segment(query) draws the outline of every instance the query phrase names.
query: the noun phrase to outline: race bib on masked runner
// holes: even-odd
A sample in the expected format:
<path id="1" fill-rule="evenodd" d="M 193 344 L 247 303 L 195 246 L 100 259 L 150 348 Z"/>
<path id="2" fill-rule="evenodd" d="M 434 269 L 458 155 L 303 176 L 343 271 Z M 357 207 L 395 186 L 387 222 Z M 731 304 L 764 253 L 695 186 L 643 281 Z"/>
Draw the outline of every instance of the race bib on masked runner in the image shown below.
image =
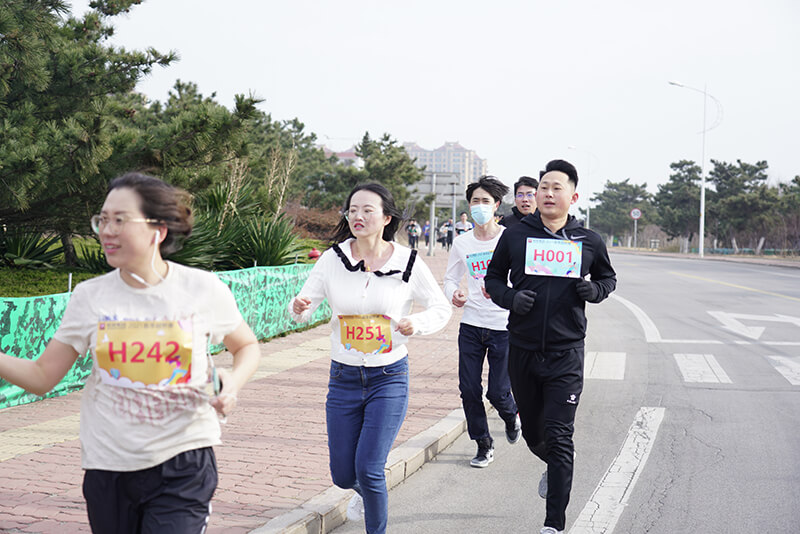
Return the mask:
<path id="1" fill-rule="evenodd" d="M 341 344 L 347 350 L 354 350 L 366 354 L 378 354 L 390 352 L 392 348 L 390 317 L 383 315 L 375 314 L 373 315 L 339 315 Z"/>
<path id="2" fill-rule="evenodd" d="M 485 251 L 483 252 L 479 252 L 467 254 L 465 259 L 469 274 L 475 279 L 481 279 L 485 278 L 486 272 L 492 257 L 494 251 Z"/>
<path id="3" fill-rule="evenodd" d="M 563 277 L 572 278 L 580 278 L 582 255 L 582 242 L 551 239 L 527 238 L 525 260 L 525 274 Z"/>
<path id="4" fill-rule="evenodd" d="M 192 348 L 192 320 L 173 321 L 169 320 L 157 320 L 155 321 L 102 321 L 98 322 L 96 356 L 103 382 L 111 385 L 134 388 L 140 388 L 153 385 L 168 386 L 188 383 L 191 378 Z"/>

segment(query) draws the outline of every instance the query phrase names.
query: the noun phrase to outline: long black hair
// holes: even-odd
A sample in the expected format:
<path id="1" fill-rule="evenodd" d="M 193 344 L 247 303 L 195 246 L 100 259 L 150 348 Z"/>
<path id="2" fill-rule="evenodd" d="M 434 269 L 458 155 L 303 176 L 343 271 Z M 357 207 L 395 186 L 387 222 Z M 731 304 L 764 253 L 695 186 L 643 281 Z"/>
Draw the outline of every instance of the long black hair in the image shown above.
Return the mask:
<path id="1" fill-rule="evenodd" d="M 339 243 L 349 238 L 354 237 L 350 229 L 346 215 L 349 211 L 351 199 L 356 192 L 363 190 L 369 191 L 374 193 L 381 197 L 382 203 L 383 215 L 387 216 L 391 216 L 391 220 L 384 228 L 382 237 L 384 241 L 392 241 L 397 230 L 402 222 L 403 214 L 396 206 L 392 195 L 388 189 L 380 183 L 369 183 L 356 185 L 349 194 L 344 204 L 341 219 L 335 229 L 332 239 L 332 243 Z"/>

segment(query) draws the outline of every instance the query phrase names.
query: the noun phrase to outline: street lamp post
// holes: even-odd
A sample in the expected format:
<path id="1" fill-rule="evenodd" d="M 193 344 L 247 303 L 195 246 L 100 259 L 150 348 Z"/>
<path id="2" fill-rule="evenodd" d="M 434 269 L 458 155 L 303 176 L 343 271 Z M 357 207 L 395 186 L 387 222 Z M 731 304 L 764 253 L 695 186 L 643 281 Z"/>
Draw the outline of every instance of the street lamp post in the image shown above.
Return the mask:
<path id="1" fill-rule="evenodd" d="M 705 170 L 705 144 L 706 132 L 716 127 L 720 124 L 722 116 L 722 107 L 720 102 L 713 96 L 707 93 L 706 86 L 701 90 L 675 81 L 669 81 L 668 83 L 674 86 L 688 89 L 703 94 L 703 121 L 702 140 L 701 163 L 701 183 L 700 206 L 699 231 L 699 244 L 698 251 L 700 259 L 704 257 L 705 217 L 705 195 L 706 189 Z M 717 115 L 714 123 L 706 129 L 707 101 L 708 96 L 714 101 L 717 107 Z"/>
<path id="2" fill-rule="evenodd" d="M 432 197 L 429 216 L 429 230 L 428 228 L 429 236 L 427 256 L 434 256 L 436 232 L 435 233 L 436 223 L 435 216 L 436 194 L 436 173 L 433 172 L 431 182 L 431 193 Z"/>

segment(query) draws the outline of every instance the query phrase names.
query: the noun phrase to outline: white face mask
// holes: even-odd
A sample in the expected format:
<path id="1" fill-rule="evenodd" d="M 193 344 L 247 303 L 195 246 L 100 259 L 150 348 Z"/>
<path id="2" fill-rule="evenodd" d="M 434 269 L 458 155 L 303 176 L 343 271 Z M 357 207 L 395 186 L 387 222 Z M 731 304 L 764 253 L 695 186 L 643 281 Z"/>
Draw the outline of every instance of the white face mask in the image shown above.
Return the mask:
<path id="1" fill-rule="evenodd" d="M 470 208 L 472 219 L 479 225 L 483 225 L 490 221 L 493 216 L 493 205 L 480 204 L 479 205 L 475 205 Z"/>

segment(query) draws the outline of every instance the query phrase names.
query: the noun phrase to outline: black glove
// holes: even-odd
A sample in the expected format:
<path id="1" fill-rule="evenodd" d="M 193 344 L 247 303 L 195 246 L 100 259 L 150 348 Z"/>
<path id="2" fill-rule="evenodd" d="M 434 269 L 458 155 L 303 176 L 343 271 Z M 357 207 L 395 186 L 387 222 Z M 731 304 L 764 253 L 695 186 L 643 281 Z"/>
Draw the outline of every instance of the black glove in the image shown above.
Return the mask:
<path id="1" fill-rule="evenodd" d="M 531 290 L 519 290 L 514 296 L 512 303 L 512 311 L 517 314 L 525 314 L 529 312 L 534 304 L 537 293 Z"/>
<path id="2" fill-rule="evenodd" d="M 579 297 L 586 301 L 592 302 L 596 300 L 599 295 L 599 291 L 595 285 L 590 281 L 579 279 L 576 284 L 576 291 Z"/>

